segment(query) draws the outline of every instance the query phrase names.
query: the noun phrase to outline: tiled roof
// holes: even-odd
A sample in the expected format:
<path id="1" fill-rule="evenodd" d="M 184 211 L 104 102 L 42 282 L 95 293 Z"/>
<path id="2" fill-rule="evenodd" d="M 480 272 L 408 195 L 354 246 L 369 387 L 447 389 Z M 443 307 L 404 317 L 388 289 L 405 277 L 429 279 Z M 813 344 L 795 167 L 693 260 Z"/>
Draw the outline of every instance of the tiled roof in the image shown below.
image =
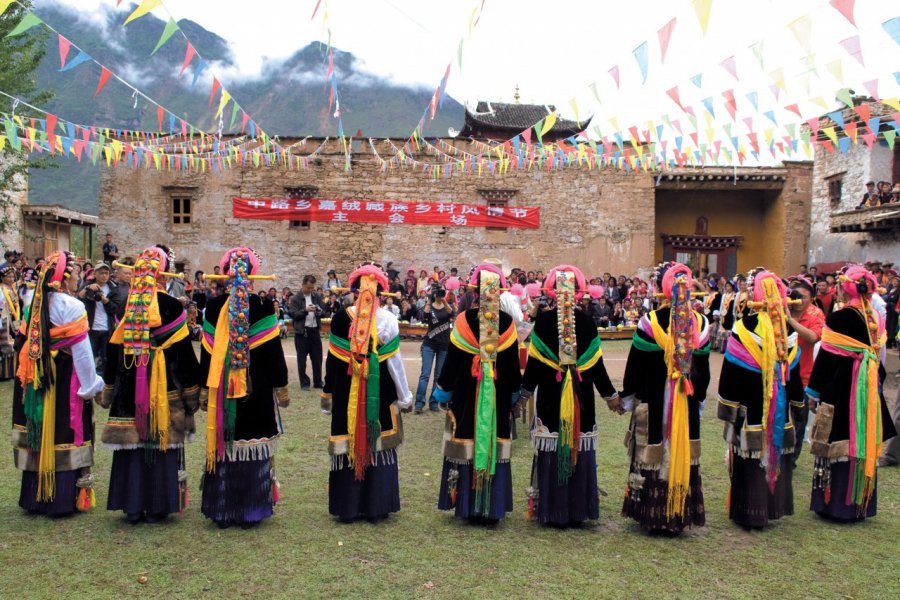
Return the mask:
<path id="1" fill-rule="evenodd" d="M 497 128 L 514 130 L 517 132 L 533 126 L 555 110 L 555 106 L 550 105 L 520 104 L 479 101 L 474 112 L 466 109 L 465 124 L 461 135 L 478 128 Z M 578 124 L 574 120 L 558 119 L 551 131 L 556 134 L 563 133 L 574 134 L 584 130 L 590 122 L 590 117 Z"/>

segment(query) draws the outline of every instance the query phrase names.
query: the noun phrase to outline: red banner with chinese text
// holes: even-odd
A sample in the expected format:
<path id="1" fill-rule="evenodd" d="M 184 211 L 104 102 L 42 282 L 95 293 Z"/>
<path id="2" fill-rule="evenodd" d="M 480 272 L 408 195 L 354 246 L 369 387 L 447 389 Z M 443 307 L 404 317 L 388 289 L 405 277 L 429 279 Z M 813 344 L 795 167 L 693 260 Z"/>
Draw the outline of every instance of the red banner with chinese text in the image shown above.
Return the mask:
<path id="1" fill-rule="evenodd" d="M 357 223 L 369 223 L 469 227 L 530 228 L 539 228 L 539 207 L 527 207 L 493 206 L 444 202 L 414 202 L 410 201 L 277 198 L 233 198 L 233 217 L 249 219 Z"/>

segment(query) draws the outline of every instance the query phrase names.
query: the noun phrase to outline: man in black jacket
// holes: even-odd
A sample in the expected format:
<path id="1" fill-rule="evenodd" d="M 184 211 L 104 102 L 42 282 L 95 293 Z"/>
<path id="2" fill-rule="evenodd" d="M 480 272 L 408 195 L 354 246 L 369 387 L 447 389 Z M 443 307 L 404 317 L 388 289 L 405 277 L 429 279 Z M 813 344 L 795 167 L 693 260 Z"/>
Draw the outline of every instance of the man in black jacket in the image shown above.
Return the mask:
<path id="1" fill-rule="evenodd" d="M 292 296 L 289 306 L 289 313 L 293 322 L 295 347 L 297 355 L 298 371 L 302 390 L 310 389 L 310 379 L 306 372 L 307 356 L 312 364 L 312 376 L 313 388 L 323 388 L 322 370 L 323 358 L 320 334 L 321 317 L 326 310 L 322 296 L 315 291 L 316 278 L 312 275 L 304 275 L 301 290 Z"/>
<path id="2" fill-rule="evenodd" d="M 115 280 L 116 284 L 108 296 L 110 309 L 115 318 L 115 322 L 110 328 L 112 331 L 118 323 L 123 318 L 130 290 L 131 270 L 123 267 L 118 267 L 115 272 Z"/>
<path id="3" fill-rule="evenodd" d="M 94 282 L 85 285 L 77 292 L 77 296 L 85 305 L 89 327 L 89 337 L 98 373 L 104 373 L 106 357 L 106 346 L 114 326 L 114 306 L 110 301 L 109 297 L 116 285 L 110 281 L 110 267 L 106 264 L 101 262 L 94 268 Z"/>

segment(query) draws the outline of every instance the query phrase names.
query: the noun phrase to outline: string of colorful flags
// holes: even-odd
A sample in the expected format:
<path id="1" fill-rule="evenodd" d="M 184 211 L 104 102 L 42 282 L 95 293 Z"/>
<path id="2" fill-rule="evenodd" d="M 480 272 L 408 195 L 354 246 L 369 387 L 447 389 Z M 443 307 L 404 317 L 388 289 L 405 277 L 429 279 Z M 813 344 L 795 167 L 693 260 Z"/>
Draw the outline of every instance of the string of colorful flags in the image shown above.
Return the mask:
<path id="1" fill-rule="evenodd" d="M 666 96 L 678 109 L 680 116 L 662 115 L 639 125 L 621 127 L 616 117 L 609 118 L 610 131 L 597 126 L 555 143 L 543 144 L 543 136 L 552 129 L 559 115 L 555 110 L 508 140 L 490 143 L 470 141 L 475 153 L 464 150 L 456 143 L 423 137 L 425 126 L 442 106 L 453 61 L 449 63 L 411 136 L 401 143 L 385 140 L 392 156 L 382 157 L 372 139 L 368 143 L 383 172 L 407 166 L 438 177 L 456 174 L 497 174 L 516 170 L 551 169 L 578 166 L 652 170 L 720 163 L 741 164 L 750 159 L 760 160 L 765 150 L 776 160 L 803 154 L 809 159 L 816 143 L 831 151 L 847 152 L 851 144 L 884 142 L 892 148 L 900 128 L 900 101 L 878 96 L 879 74 L 861 81 L 869 94 L 895 112 L 872 115 L 867 105 L 855 103 L 846 82 L 846 59 L 852 58 L 857 72 L 866 66 L 861 39 L 871 40 L 872 30 L 860 31 L 854 15 L 854 0 L 829 0 L 830 4 L 858 33 L 836 42 L 846 53 L 846 58 L 817 63 L 811 42 L 814 23 L 810 12 L 786 24 L 786 29 L 806 53 L 798 73 L 785 73 L 785 67 L 765 63 L 766 37 L 715 63 L 735 81 L 725 90 L 704 87 L 704 71 L 667 89 Z M 327 137 L 308 156 L 295 153 L 307 140 L 285 147 L 263 131 L 214 76 L 208 106 L 218 97 L 218 134 L 207 134 L 176 115 L 100 63 L 30 11 L 8 35 L 21 35 L 40 24 L 57 34 L 61 73 L 90 61 L 101 67 L 95 99 L 113 77 L 131 90 L 136 102 L 138 95 L 157 107 L 159 132 L 128 130 L 74 124 L 42 110 L 43 119 L 1 113 L 0 146 L 24 147 L 30 151 L 57 153 L 81 160 L 83 155 L 96 163 L 101 156 L 111 166 L 181 170 L 217 171 L 236 166 L 307 168 L 326 146 Z M 192 87 L 209 66 L 160 0 L 143 0 L 127 17 L 124 26 L 161 6 L 170 16 L 151 56 L 179 32 L 187 43 L 179 77 L 194 63 Z M 329 112 L 333 106 L 347 171 L 351 166 L 352 140 L 344 137 L 327 2 L 317 0 L 311 20 L 322 7 L 323 33 L 327 33 L 325 56 Z M 835 96 L 859 117 L 847 120 L 840 109 L 818 118 L 829 106 L 821 94 L 797 101 L 797 87 L 810 91 L 810 81 L 822 82 L 818 69 L 823 68 L 842 86 Z M 598 102 L 612 86 L 623 93 L 621 60 L 608 70 L 609 83 L 591 82 L 587 87 Z M 649 39 L 632 51 L 641 85 L 652 79 Z M 751 67 L 763 72 L 773 81 L 764 99 L 757 89 L 741 89 L 742 75 Z M 678 21 L 673 15 L 656 34 L 660 64 L 664 64 Z M 698 26 L 705 37 L 713 5 L 712 0 L 692 0 Z M 900 45 L 900 16 L 882 22 L 884 39 Z M 223 136 L 225 109 L 231 105 L 231 129 L 241 115 L 241 136 Z M 480 20 L 485 2 L 481 0 L 469 17 L 468 38 Z M 462 70 L 464 34 L 457 48 L 456 66 Z M 577 99 L 569 101 L 578 123 L 581 117 Z M 0 0 L 0 15 L 5 11 L 15 0 Z M 892 75 L 900 85 L 900 70 Z M 162 126 L 168 114 L 168 133 Z M 759 127 L 760 118 L 771 124 Z"/>

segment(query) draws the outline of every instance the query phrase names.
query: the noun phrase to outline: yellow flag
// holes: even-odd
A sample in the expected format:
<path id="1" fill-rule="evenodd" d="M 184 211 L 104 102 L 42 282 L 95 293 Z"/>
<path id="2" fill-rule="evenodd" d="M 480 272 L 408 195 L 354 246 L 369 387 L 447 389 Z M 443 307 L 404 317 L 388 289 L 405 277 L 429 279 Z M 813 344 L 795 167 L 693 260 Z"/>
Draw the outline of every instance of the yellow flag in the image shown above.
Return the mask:
<path id="1" fill-rule="evenodd" d="M 223 89 L 221 96 L 220 101 L 217 112 L 215 114 L 215 118 L 218 118 L 222 113 L 224 108 L 228 103 L 231 97 L 230 93 Z"/>
<path id="2" fill-rule="evenodd" d="M 554 111 L 545 118 L 543 126 L 541 130 L 541 137 L 543 137 L 546 133 L 550 131 L 555 124 L 557 120 L 557 113 Z"/>
<path id="3" fill-rule="evenodd" d="M 0 0 L 0 15 L 2 15 L 11 4 L 17 0 Z"/>
<path id="4" fill-rule="evenodd" d="M 769 75 L 773 80 L 777 87 L 782 90 L 785 90 L 786 86 L 785 83 L 784 68 L 779 68 L 770 72 Z"/>
<path id="5" fill-rule="evenodd" d="M 575 117 L 576 123 L 580 126 L 579 112 L 577 103 L 576 98 L 573 97 L 569 102 L 569 103 L 573 110 Z"/>
<path id="6" fill-rule="evenodd" d="M 160 0 L 142 0 L 141 4 L 137 7 L 125 21 L 123 27 L 132 21 L 137 19 L 145 15 L 162 4 Z"/>
<path id="7" fill-rule="evenodd" d="M 829 104 L 825 101 L 825 99 L 820 96 L 813 98 L 810 99 L 810 103 L 811 102 L 821 107 L 826 110 L 829 108 Z"/>
<path id="8" fill-rule="evenodd" d="M 702 31 L 704 35 L 707 33 L 708 26 L 711 10 L 712 0 L 693 0 L 693 5 Z"/>
<path id="9" fill-rule="evenodd" d="M 835 144 L 837 144 L 837 137 L 835 133 L 835 127 L 827 127 L 820 130 Z"/>
<path id="10" fill-rule="evenodd" d="M 842 61 L 839 58 L 825 65 L 829 71 L 842 86 L 843 84 Z"/>
<path id="11" fill-rule="evenodd" d="M 796 19 L 787 25 L 800 45 L 806 51 L 807 55 L 812 53 L 811 44 L 811 35 L 812 23 L 810 15 L 808 14 Z"/>
<path id="12" fill-rule="evenodd" d="M 881 102 L 890 106 L 896 111 L 900 111 L 900 100 L 895 97 L 881 100 Z"/>

